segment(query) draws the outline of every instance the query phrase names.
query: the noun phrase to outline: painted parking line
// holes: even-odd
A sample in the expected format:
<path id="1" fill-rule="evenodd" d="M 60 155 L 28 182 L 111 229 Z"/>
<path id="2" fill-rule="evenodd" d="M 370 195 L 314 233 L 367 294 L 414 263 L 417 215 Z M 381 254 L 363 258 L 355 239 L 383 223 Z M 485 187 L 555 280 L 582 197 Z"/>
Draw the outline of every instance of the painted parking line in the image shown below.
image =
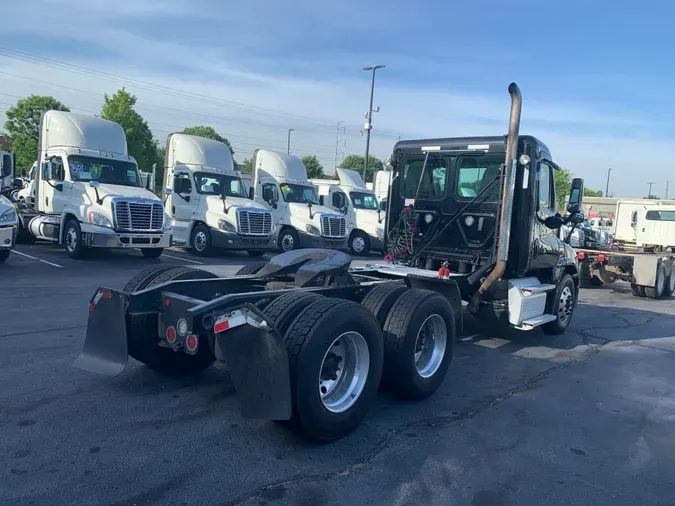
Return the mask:
<path id="1" fill-rule="evenodd" d="M 199 261 L 194 260 L 176 256 L 170 255 L 163 253 L 162 256 L 174 259 L 193 263 L 195 264 L 204 265 L 204 263 Z"/>
<path id="2" fill-rule="evenodd" d="M 37 257 L 23 253 L 14 249 L 15 250 L 11 250 L 11 252 L 30 259 L 35 260 L 48 265 L 58 268 L 64 268 L 61 265 L 41 259 Z"/>

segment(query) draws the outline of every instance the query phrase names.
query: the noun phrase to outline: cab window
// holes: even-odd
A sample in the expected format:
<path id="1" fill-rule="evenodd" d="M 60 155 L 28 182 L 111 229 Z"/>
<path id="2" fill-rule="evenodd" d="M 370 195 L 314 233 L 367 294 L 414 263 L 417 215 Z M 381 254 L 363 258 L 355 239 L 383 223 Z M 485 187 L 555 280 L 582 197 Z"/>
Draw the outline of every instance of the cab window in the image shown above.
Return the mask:
<path id="1" fill-rule="evenodd" d="M 537 175 L 538 189 L 538 201 L 540 209 L 545 209 L 554 213 L 556 209 L 554 186 L 553 169 L 545 163 L 540 163 L 539 166 Z"/>
<path id="2" fill-rule="evenodd" d="M 401 194 L 403 198 L 410 199 L 418 198 L 426 200 L 441 200 L 446 196 L 447 188 L 448 158 L 444 156 L 436 154 L 429 154 L 425 168 L 425 161 L 426 155 L 413 155 L 406 157 L 402 173 Z"/>
<path id="3" fill-rule="evenodd" d="M 490 154 L 479 156 L 462 156 L 457 159 L 457 172 L 456 193 L 459 198 L 474 198 L 480 194 L 480 201 L 494 202 L 499 200 L 500 183 L 498 179 L 501 171 L 501 165 L 504 159 L 503 155 Z"/>

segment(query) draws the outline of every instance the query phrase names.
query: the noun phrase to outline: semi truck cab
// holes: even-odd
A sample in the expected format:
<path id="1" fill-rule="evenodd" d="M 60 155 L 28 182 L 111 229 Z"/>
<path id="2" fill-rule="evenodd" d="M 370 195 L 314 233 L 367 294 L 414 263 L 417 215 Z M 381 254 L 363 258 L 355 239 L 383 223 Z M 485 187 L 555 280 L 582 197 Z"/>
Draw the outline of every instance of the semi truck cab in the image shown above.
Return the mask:
<path id="1" fill-rule="evenodd" d="M 214 249 L 245 250 L 252 256 L 260 256 L 265 252 L 276 248 L 275 226 L 268 206 L 250 200 L 246 187 L 239 174 L 234 170 L 231 153 L 227 145 L 217 141 L 196 136 L 175 133 L 168 136 L 167 141 L 165 179 L 164 188 L 172 190 L 167 197 L 166 205 L 169 210 L 176 244 L 189 246 L 195 254 L 206 256 Z"/>

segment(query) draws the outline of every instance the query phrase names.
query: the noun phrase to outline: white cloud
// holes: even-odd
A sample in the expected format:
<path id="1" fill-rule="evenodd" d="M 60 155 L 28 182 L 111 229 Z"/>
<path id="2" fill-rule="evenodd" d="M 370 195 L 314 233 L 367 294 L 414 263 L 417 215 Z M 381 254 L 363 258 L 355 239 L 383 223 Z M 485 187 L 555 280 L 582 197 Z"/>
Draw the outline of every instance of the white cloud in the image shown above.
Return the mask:
<path id="1" fill-rule="evenodd" d="M 239 160 L 249 156 L 257 146 L 285 150 L 288 129 L 293 127 L 292 151 L 299 155 L 317 153 L 328 171 L 332 170 L 336 136 L 335 124 L 341 119 L 348 124 L 346 148 L 340 145 L 338 153 L 363 153 L 366 140 L 359 135 L 368 103 L 369 76 L 358 71 L 338 79 L 322 77 L 321 64 L 288 55 L 289 67 L 316 65 L 314 79 L 261 72 L 265 59 L 247 60 L 239 56 L 240 43 L 270 44 L 275 16 L 290 17 L 275 7 L 267 7 L 266 15 L 250 19 L 236 30 L 229 29 L 248 16 L 259 2 L 228 11 L 216 10 L 202 3 L 118 0 L 113 12 L 103 0 L 39 0 L 13 3 L 17 21 L 0 29 L 0 36 L 39 35 L 84 44 L 92 55 L 96 48 L 101 56 L 44 55 L 93 70 L 125 77 L 127 88 L 138 96 L 138 110 L 148 120 L 158 140 L 186 126 L 209 124 L 232 142 Z M 645 132 L 662 131 L 670 125 L 605 107 L 600 110 L 562 100 L 552 103 L 529 99 L 525 85 L 522 132 L 534 134 L 547 144 L 560 164 L 586 179 L 587 187 L 604 190 L 607 167 L 613 167 L 611 191 L 628 196 L 642 196 L 647 190 L 646 181 L 658 181 L 655 190 L 668 179 L 670 161 L 675 158 L 674 137 L 647 138 Z M 374 130 L 370 153 L 383 157 L 390 155 L 397 134 L 407 138 L 476 135 L 500 135 L 506 132 L 509 106 L 506 81 L 495 86 L 492 94 L 469 93 L 447 90 L 424 88 L 388 78 L 386 68 L 378 76 L 375 103 L 383 109 L 373 117 Z M 53 95 L 72 108 L 99 113 L 104 93 L 114 93 L 122 83 L 108 76 L 94 76 L 0 56 L 0 111 L 18 98 L 32 93 Z M 228 14 L 223 30 L 238 33 L 258 23 L 259 30 L 249 32 L 247 41 L 211 46 L 184 43 L 182 38 L 160 40 L 130 26 L 122 20 L 140 22 L 158 17 L 221 19 L 224 11 Z M 404 56 L 391 67 L 406 65 L 415 70 L 415 62 Z M 313 7 L 304 13 L 318 23 L 323 15 Z M 343 28 L 337 19 L 328 24 L 331 30 Z M 73 26 L 73 30 L 45 30 L 49 27 Z M 375 55 L 368 55 L 366 63 L 382 61 Z M 190 99 L 170 89 L 193 94 Z M 432 62 L 416 61 L 429 69 Z M 347 66 L 347 60 L 330 63 Z M 248 104 L 254 108 L 240 107 L 234 103 Z"/>

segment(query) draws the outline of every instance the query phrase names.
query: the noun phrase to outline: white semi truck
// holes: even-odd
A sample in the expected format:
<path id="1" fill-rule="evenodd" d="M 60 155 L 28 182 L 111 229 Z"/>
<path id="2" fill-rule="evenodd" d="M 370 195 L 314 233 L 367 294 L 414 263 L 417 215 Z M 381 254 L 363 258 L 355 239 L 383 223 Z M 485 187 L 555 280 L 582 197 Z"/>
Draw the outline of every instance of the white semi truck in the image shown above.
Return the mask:
<path id="1" fill-rule="evenodd" d="M 249 191 L 250 197 L 270 208 L 274 222 L 277 228 L 277 247 L 284 252 L 307 247 L 337 249 L 347 249 L 350 232 L 346 217 L 325 206 L 321 206 L 315 187 L 308 179 L 306 170 L 301 160 L 289 154 L 259 149 L 252 155 L 253 174 Z"/>
<path id="2" fill-rule="evenodd" d="M 224 143 L 201 137 L 175 133 L 168 136 L 167 141 L 164 188 L 172 190 L 167 195 L 166 207 L 170 214 L 175 244 L 187 246 L 197 255 L 206 256 L 214 249 L 240 250 L 246 251 L 252 256 L 259 256 L 268 250 L 276 248 L 275 228 L 271 212 L 266 206 L 249 199 L 247 187 L 234 169 L 230 149 Z"/>
<path id="3" fill-rule="evenodd" d="M 385 213 L 381 210 L 375 193 L 368 188 L 358 172 L 347 169 L 337 168 L 336 172 L 339 179 L 337 181 L 333 180 L 314 179 L 310 180 L 318 190 L 320 203 L 327 207 L 331 207 L 346 217 L 350 231 L 348 245 L 351 253 L 357 255 L 368 255 L 371 250 L 384 251 L 384 230 Z"/>
<path id="4" fill-rule="evenodd" d="M 136 160 L 128 154 L 125 131 L 116 123 L 95 117 L 59 111 L 47 111 L 41 115 L 35 180 L 35 197 L 16 204 L 22 236 L 29 240 L 40 239 L 61 244 L 71 258 L 82 258 L 90 248 L 139 248 L 146 257 L 157 258 L 171 245 L 172 231 L 169 216 L 165 213 L 163 202 L 148 189 L 143 187 Z"/>

